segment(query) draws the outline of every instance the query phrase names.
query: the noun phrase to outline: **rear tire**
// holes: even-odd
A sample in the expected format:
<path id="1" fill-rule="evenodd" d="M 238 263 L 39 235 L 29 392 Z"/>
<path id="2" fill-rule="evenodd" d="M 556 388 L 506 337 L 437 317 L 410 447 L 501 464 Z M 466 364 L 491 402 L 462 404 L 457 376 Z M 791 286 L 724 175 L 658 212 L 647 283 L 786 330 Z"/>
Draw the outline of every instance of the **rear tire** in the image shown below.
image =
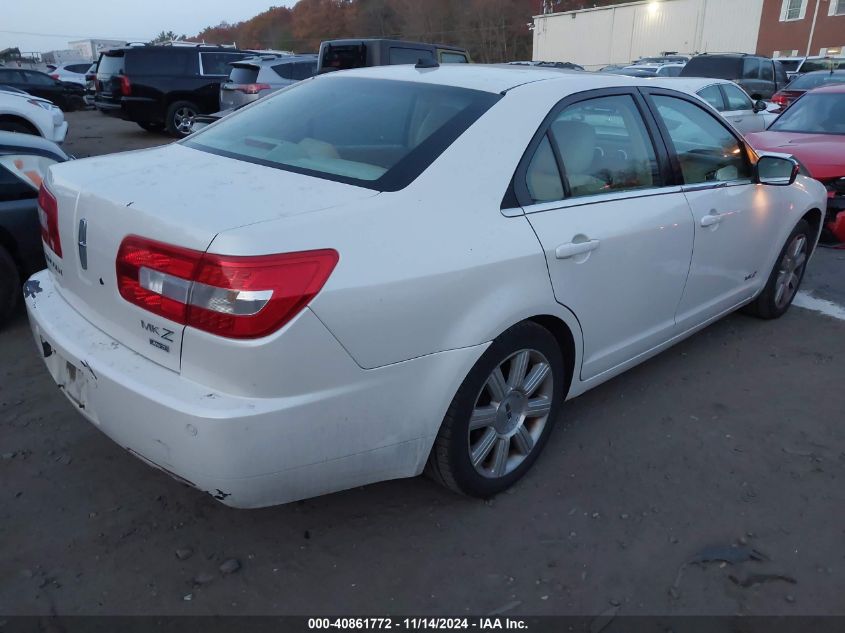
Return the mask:
<path id="1" fill-rule="evenodd" d="M 533 322 L 523 322 L 512 327 L 497 338 L 477 362 L 459 388 L 446 414 L 431 452 L 425 473 L 434 480 L 458 493 L 484 498 L 495 495 L 509 488 L 529 470 L 545 446 L 563 401 L 566 375 L 563 355 L 556 339 L 548 330 Z"/>
<path id="2" fill-rule="evenodd" d="M 19 300 L 21 283 L 18 271 L 14 261 L 11 256 L 5 248 L 0 245 L 0 328 L 4 325 L 16 307 Z"/>
<path id="3" fill-rule="evenodd" d="M 764 289 L 758 297 L 744 308 L 744 312 L 762 319 L 778 319 L 788 311 L 800 287 L 815 238 L 815 233 L 805 220 L 801 220 L 792 231 L 780 253 Z"/>
<path id="4" fill-rule="evenodd" d="M 194 103 L 187 101 L 178 101 L 171 104 L 167 111 L 165 122 L 166 128 L 169 134 L 178 138 L 183 138 L 187 136 L 191 133 L 193 125 L 193 121 L 200 112 L 198 107 Z"/>

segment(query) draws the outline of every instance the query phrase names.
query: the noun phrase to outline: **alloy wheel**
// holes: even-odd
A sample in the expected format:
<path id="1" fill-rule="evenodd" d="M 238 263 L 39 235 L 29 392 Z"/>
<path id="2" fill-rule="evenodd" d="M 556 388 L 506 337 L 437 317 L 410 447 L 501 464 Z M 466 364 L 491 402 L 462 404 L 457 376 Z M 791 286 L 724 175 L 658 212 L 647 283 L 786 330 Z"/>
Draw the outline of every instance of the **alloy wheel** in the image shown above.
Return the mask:
<path id="1" fill-rule="evenodd" d="M 175 129 L 180 133 L 186 135 L 191 133 L 196 114 L 191 108 L 185 107 L 180 107 L 174 114 Z"/>
<path id="2" fill-rule="evenodd" d="M 534 449 L 548 421 L 554 390 L 554 376 L 548 359 L 537 350 L 523 349 L 508 357 L 492 371 L 477 397 L 469 423 L 469 450 L 471 462 L 478 473 L 487 478 L 499 478 L 507 475 L 519 466 Z"/>
<path id="3" fill-rule="evenodd" d="M 787 306 L 793 299 L 796 294 L 802 278 L 807 259 L 807 240 L 805 235 L 799 233 L 791 241 L 780 263 L 775 285 L 775 291 L 774 300 L 776 307 L 780 310 Z"/>

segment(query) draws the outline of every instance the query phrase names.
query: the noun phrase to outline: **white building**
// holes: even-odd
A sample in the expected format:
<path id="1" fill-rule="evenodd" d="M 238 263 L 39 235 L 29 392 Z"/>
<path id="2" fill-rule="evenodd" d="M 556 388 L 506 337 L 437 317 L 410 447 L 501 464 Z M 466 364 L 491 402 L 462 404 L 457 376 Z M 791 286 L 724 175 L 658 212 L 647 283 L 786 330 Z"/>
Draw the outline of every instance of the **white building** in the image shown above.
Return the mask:
<path id="1" fill-rule="evenodd" d="M 69 46 L 78 52 L 81 58 L 88 61 L 96 61 L 102 51 L 111 49 L 121 47 L 126 45 L 126 41 L 121 40 L 99 39 L 85 39 L 68 42 Z"/>
<path id="2" fill-rule="evenodd" d="M 645 56 L 654 56 L 668 50 L 680 53 L 713 52 L 756 52 L 764 0 L 646 0 L 605 7 L 541 15 L 534 18 L 534 46 L 533 59 L 539 61 L 567 61 L 577 63 L 589 69 L 596 69 L 609 64 L 629 63 Z"/>

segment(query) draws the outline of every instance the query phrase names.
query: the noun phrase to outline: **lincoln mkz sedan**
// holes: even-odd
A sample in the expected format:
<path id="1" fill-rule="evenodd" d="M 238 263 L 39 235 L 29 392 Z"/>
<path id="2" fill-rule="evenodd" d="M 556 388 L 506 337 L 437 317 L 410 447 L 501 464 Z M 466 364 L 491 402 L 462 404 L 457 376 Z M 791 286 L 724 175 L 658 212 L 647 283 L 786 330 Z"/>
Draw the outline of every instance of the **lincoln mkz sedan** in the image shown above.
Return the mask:
<path id="1" fill-rule="evenodd" d="M 758 154 L 703 100 L 628 77 L 515 67 L 427 67 L 372 68 L 324 75 L 280 91 L 173 145 L 52 166 L 40 192 L 40 217 L 48 269 L 33 276 L 24 287 L 34 339 L 54 380 L 81 414 L 132 454 L 234 507 L 261 507 L 424 472 L 453 490 L 484 498 L 504 490 L 527 473 L 546 443 L 563 404 L 741 307 L 762 318 L 777 318 L 789 308 L 818 239 L 827 192 L 784 154 Z"/>

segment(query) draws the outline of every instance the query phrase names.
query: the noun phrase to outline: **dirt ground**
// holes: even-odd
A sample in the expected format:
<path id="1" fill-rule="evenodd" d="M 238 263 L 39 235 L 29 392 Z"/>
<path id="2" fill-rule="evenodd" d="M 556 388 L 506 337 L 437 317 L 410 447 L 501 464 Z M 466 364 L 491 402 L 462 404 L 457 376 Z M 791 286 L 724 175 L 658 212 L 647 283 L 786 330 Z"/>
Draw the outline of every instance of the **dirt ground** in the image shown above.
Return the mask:
<path id="1" fill-rule="evenodd" d="M 845 418 L 842 401 L 845 382 L 845 321 L 797 307 L 777 322 L 733 315 L 645 364 L 567 404 L 543 456 L 529 475 L 508 493 L 488 502 L 460 498 L 421 478 L 389 482 L 257 512 L 233 510 L 141 463 L 102 435 L 68 404 L 42 366 L 22 311 L 0 337 L 0 614 L 490 614 L 728 614 L 845 614 Z M 72 115 L 67 151 L 80 156 L 167 142 L 132 125 L 83 111 Z M 820 251 L 809 272 L 806 296 L 836 301 L 845 296 L 845 251 Z M 231 574 L 219 567 L 234 558 L 240 566 Z"/>

